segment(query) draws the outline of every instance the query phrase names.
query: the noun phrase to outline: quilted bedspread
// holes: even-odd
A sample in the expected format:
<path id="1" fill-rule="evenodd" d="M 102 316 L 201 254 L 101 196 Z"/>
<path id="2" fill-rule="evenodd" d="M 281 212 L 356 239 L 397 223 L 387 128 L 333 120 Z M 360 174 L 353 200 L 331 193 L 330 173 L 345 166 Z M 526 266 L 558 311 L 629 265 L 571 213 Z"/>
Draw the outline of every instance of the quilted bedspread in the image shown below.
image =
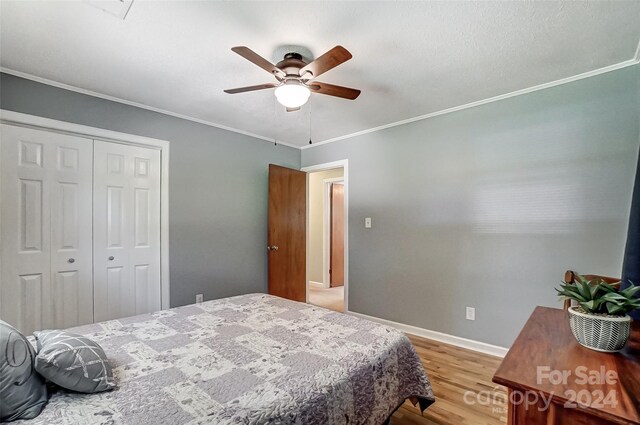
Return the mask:
<path id="1" fill-rule="evenodd" d="M 412 345 L 404 334 L 387 326 L 314 306 L 262 294 L 250 294 L 69 329 L 96 340 L 104 349 L 113 367 L 117 389 L 99 394 L 79 394 L 56 389 L 40 416 L 25 423 L 34 424 L 301 424 L 382 424 L 406 398 L 418 399 L 422 410 L 435 401 L 430 382 Z"/>

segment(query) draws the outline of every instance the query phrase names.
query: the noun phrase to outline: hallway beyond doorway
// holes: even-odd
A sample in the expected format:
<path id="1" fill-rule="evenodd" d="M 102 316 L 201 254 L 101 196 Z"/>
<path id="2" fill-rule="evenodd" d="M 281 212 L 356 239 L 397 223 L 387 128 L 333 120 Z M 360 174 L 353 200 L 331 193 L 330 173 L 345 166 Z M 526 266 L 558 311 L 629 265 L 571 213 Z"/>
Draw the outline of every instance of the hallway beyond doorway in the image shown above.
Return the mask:
<path id="1" fill-rule="evenodd" d="M 339 312 L 344 312 L 344 286 L 329 288 L 322 288 L 315 285 L 310 285 L 309 292 L 309 303 Z"/>

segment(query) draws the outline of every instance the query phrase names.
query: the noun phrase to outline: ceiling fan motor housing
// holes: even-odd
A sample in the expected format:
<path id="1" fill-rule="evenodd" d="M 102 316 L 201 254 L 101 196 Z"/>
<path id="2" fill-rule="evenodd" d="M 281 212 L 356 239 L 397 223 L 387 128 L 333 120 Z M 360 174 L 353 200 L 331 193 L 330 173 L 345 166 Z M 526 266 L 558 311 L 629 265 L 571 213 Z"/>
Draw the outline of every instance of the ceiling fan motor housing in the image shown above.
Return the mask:
<path id="1" fill-rule="evenodd" d="M 285 54 L 284 59 L 276 64 L 276 67 L 284 72 L 288 77 L 300 79 L 299 70 L 308 64 L 303 61 L 302 57 L 299 53 L 292 52 Z M 310 79 L 312 75 L 308 75 L 308 79 Z"/>
<path id="2" fill-rule="evenodd" d="M 284 59 L 293 59 L 302 60 L 302 58 L 303 58 L 301 54 L 294 52 L 290 52 L 284 55 Z"/>

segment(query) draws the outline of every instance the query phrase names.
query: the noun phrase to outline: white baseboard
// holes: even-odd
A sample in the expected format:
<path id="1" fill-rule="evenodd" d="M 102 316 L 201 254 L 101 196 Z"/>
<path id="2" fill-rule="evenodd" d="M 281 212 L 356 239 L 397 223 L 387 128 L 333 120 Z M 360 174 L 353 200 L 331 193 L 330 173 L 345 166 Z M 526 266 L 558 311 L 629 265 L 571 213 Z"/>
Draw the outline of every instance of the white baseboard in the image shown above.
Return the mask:
<path id="1" fill-rule="evenodd" d="M 319 288 L 329 288 L 329 285 L 321 282 L 313 281 L 310 280 L 309 283 L 310 286 L 313 286 Z"/>
<path id="2" fill-rule="evenodd" d="M 474 351 L 499 357 L 504 357 L 508 351 L 508 348 L 493 345 L 482 342 L 464 338 L 426 329 L 387 320 L 354 312 L 348 311 L 345 313 L 358 317 L 380 323 L 397 329 L 403 332 L 425 338 L 434 340 Z"/>

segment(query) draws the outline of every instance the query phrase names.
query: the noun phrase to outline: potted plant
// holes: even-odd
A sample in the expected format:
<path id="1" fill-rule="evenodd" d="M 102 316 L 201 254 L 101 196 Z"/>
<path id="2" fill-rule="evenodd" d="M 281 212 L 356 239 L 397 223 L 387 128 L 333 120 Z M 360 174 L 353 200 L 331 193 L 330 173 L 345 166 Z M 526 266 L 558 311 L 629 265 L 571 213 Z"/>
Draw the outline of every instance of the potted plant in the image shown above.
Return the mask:
<path id="1" fill-rule="evenodd" d="M 574 300 L 578 304 L 568 309 L 571 331 L 580 344 L 591 349 L 604 352 L 615 352 L 621 350 L 629 338 L 631 322 L 631 318 L 627 313 L 640 307 L 640 299 L 634 296 L 640 291 L 640 286 L 631 285 L 623 290 L 618 290 L 616 286 L 607 283 L 600 279 L 588 281 L 583 276 L 576 276 L 576 284 L 564 284 L 556 290 L 563 299 Z"/>

